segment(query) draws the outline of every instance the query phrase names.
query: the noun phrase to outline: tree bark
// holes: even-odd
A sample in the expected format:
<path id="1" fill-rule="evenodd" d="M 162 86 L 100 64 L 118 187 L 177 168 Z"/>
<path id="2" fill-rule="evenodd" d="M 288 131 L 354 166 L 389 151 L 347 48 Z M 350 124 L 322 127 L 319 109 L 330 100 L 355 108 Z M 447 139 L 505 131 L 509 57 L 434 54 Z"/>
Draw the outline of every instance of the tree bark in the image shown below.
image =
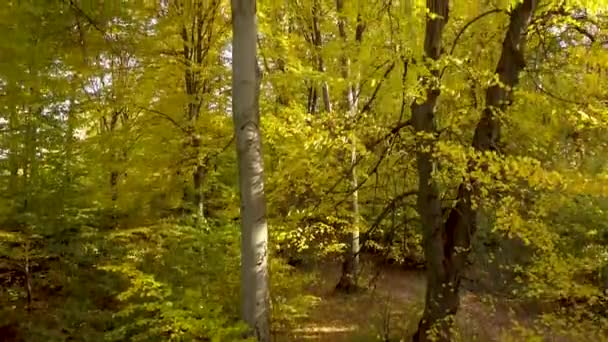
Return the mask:
<path id="1" fill-rule="evenodd" d="M 307 112 L 310 114 L 315 114 L 318 100 L 317 102 L 317 90 L 315 85 L 314 82 L 310 82 L 313 83 L 309 86 L 308 90 L 307 105 Z"/>
<path id="2" fill-rule="evenodd" d="M 201 161 L 199 157 L 201 144 L 201 137 L 196 133 L 191 133 L 191 146 L 194 156 L 192 157 L 196 159 L 195 168 L 192 175 L 193 192 L 192 192 L 190 200 L 195 219 L 197 223 L 204 221 L 205 217 L 204 212 L 204 192 L 203 185 L 205 177 L 206 167 Z M 198 112 L 195 116 L 198 117 Z M 191 130 L 194 132 L 194 128 Z"/>
<path id="3" fill-rule="evenodd" d="M 195 206 L 196 216 L 199 220 L 205 220 L 204 207 L 204 192 L 203 185 L 205 173 L 205 166 L 199 163 L 196 168 L 193 175 L 193 181 L 195 193 L 194 194 L 194 200 L 193 202 Z"/>
<path id="4" fill-rule="evenodd" d="M 239 174 L 242 234 L 241 241 L 241 291 L 242 317 L 252 330 L 258 341 L 270 341 L 270 322 L 268 264 L 267 245 L 268 236 L 266 218 L 266 207 L 264 191 L 264 176 L 259 123 L 259 103 L 260 73 L 256 57 L 257 26 L 256 21 L 256 0 L 232 0 L 232 26 L 233 30 L 232 61 L 233 74 L 232 95 L 233 116 L 235 128 Z"/>
<path id="5" fill-rule="evenodd" d="M 474 179 L 463 183 L 458 188 L 457 203 L 450 211 L 447 219 L 438 232 L 425 235 L 425 252 L 427 259 L 428 278 L 425 310 L 414 338 L 415 341 L 429 341 L 433 332 L 439 332 L 439 341 L 450 341 L 453 317 L 459 308 L 459 288 L 467 257 L 471 248 L 471 240 L 477 228 L 478 209 L 473 206 L 472 200 L 478 197 L 479 186 Z M 526 41 L 526 31 L 536 8 L 536 0 L 524 0 L 511 11 L 509 27 L 503 42 L 501 55 L 495 72 L 501 82 L 486 89 L 486 105 L 476 129 L 472 145 L 477 152 L 498 151 L 500 135 L 500 121 L 496 114 L 505 110 L 512 101 L 513 88 L 518 84 L 520 71 L 525 67 L 524 52 Z M 469 172 L 478 169 L 485 171 L 487 166 L 470 163 Z M 435 214 L 437 218 L 441 218 L 440 212 Z M 433 224 L 438 224 L 436 219 Z"/>
<path id="6" fill-rule="evenodd" d="M 19 193 L 20 189 L 19 182 L 19 174 L 18 174 L 20 162 L 19 159 L 20 155 L 19 150 L 19 142 L 21 129 L 20 124 L 18 120 L 19 116 L 16 114 L 14 109 L 11 109 L 8 123 L 10 140 L 9 143 L 9 158 L 10 180 L 8 187 L 10 196 L 15 196 Z"/>
<path id="7" fill-rule="evenodd" d="M 356 135 L 353 128 L 350 138 L 351 146 L 351 155 L 349 168 L 350 172 L 348 176 L 353 190 L 351 197 L 352 223 L 351 230 L 347 242 L 348 248 L 344 256 L 344 260 L 342 268 L 342 274 L 336 289 L 347 292 L 351 292 L 357 288 L 357 284 L 359 265 L 359 258 L 360 244 L 359 237 L 360 233 L 359 228 L 359 212 L 358 191 L 356 190 L 358 186 L 358 182 L 356 166 L 357 160 L 356 139 Z M 357 112 L 358 102 L 354 92 L 358 86 L 356 83 L 347 82 L 345 106 L 349 119 L 354 121 Z M 343 14 L 343 10 L 344 4 L 343 0 L 337 0 L 336 6 L 339 17 L 338 22 L 338 28 L 340 37 L 345 45 L 347 44 L 346 20 Z M 341 59 L 342 69 L 342 77 L 348 81 L 351 75 L 350 64 L 351 62 L 345 51 Z M 356 44 L 358 44 L 362 41 L 363 24 L 361 20 L 358 19 L 355 37 Z"/>
<path id="8" fill-rule="evenodd" d="M 110 141 L 109 150 L 110 148 L 110 165 L 111 163 L 109 181 L 111 201 L 111 211 L 110 218 L 112 227 L 115 228 L 118 226 L 118 218 L 117 214 L 118 210 L 118 205 L 119 191 L 118 187 L 120 175 L 119 168 L 120 161 L 119 154 L 120 153 L 117 149 L 115 140 L 118 122 L 121 114 L 121 109 L 114 109 L 111 115 L 109 124 L 108 125 L 107 120 L 104 116 L 102 119 L 105 132 L 109 135 Z"/>
<path id="9" fill-rule="evenodd" d="M 441 57 L 442 47 L 441 47 L 443 31 L 448 19 L 449 5 L 449 0 L 427 0 L 427 9 L 437 17 L 428 16 L 426 22 L 424 48 L 424 53 L 431 70 L 431 77 L 422 79 L 426 92 L 426 97 L 422 103 L 413 102 L 411 106 L 412 122 L 419 139 L 417 145 L 418 193 L 417 205 L 423 228 L 423 239 L 427 268 L 427 288 L 424 312 L 417 331 L 413 338 L 414 341 L 427 341 L 432 339 L 440 341 L 449 341 L 452 324 L 451 317 L 454 313 L 453 308 L 457 299 L 449 282 L 442 256 L 443 246 L 443 227 L 440 196 L 438 186 L 432 178 L 432 173 L 436 166 L 432 158 L 432 153 L 434 149 L 434 138 L 437 132 L 435 116 L 435 109 L 440 92 L 438 84 L 439 74 L 437 67 L 431 64 Z"/>
<path id="10" fill-rule="evenodd" d="M 61 188 L 60 207 L 61 213 L 64 213 L 66 205 L 66 198 L 72 183 L 72 169 L 75 123 L 75 101 L 70 98 L 69 107 L 67 111 L 66 126 L 64 144 L 65 151 L 62 168 L 63 174 Z"/>
<path id="11" fill-rule="evenodd" d="M 181 29 L 182 53 L 186 67 L 184 72 L 185 92 L 190 100 L 185 109 L 185 115 L 189 125 L 187 133 L 187 140 L 184 147 L 191 152 L 191 157 L 195 162 L 190 185 L 184 186 L 184 200 L 189 209 L 194 213 L 197 221 L 204 220 L 204 191 L 203 187 L 205 179 L 206 165 L 201 164 L 200 157 L 201 136 L 196 127 L 201 113 L 204 95 L 209 94 L 211 89 L 209 84 L 210 80 L 204 77 L 201 71 L 211 48 L 214 27 L 216 18 L 219 14 L 220 1 L 216 0 L 208 1 L 196 0 L 190 9 L 191 13 L 191 25 L 183 24 Z M 186 15 L 183 7 L 179 14 Z"/>
<path id="12" fill-rule="evenodd" d="M 321 6 L 319 0 L 313 0 L 312 10 L 313 28 L 313 44 L 315 48 L 315 53 L 317 61 L 317 71 L 321 73 L 325 73 L 325 65 L 324 60 L 322 54 L 322 37 L 320 27 L 320 16 Z M 327 81 L 322 81 L 322 95 L 323 99 L 324 109 L 328 113 L 332 111 L 329 88 Z"/>

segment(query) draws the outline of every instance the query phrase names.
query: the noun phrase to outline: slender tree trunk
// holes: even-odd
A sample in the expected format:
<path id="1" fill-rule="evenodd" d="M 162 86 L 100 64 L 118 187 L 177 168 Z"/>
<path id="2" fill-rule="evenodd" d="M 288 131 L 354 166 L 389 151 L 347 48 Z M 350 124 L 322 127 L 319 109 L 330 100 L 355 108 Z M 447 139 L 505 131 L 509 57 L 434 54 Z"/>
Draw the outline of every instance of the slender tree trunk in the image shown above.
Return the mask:
<path id="1" fill-rule="evenodd" d="M 9 151 L 10 182 L 9 185 L 9 193 L 12 197 L 19 193 L 19 177 L 18 173 L 19 167 L 19 145 L 18 140 L 20 137 L 20 125 L 18 121 L 18 115 L 11 109 L 8 126 L 9 125 L 10 138 Z"/>
<path id="2" fill-rule="evenodd" d="M 191 148 L 193 149 L 197 160 L 195 169 L 192 175 L 193 192 L 191 200 L 191 203 L 195 214 L 196 222 L 201 222 L 205 219 L 204 212 L 204 187 L 203 189 L 204 177 L 206 168 L 199 159 L 201 141 L 199 136 L 195 133 L 193 133 L 193 137 L 191 138 L 192 144 Z M 198 109 L 197 112 L 195 117 L 198 117 Z"/>
<path id="3" fill-rule="evenodd" d="M 27 111 L 25 118 L 24 136 L 23 151 L 23 160 L 22 167 L 23 171 L 22 184 L 24 192 L 25 193 L 23 198 L 22 211 L 27 213 L 29 211 L 30 203 L 30 198 L 32 193 L 31 184 L 31 165 L 32 159 L 31 146 L 33 145 L 32 138 L 32 121 L 31 117 L 32 115 L 31 111 Z"/>
<path id="4" fill-rule="evenodd" d="M 354 189 L 351 196 L 351 204 L 352 224 L 350 233 L 348 237 L 347 244 L 348 248 L 345 254 L 342 269 L 342 274 L 336 289 L 347 292 L 351 292 L 357 289 L 358 285 L 359 257 L 360 248 L 359 213 L 358 191 Z M 351 188 L 356 189 L 358 186 L 358 180 L 356 172 L 357 153 L 356 150 L 355 134 L 351 134 L 351 155 L 350 176 Z"/>
<path id="5" fill-rule="evenodd" d="M 312 114 L 316 113 L 316 109 L 318 100 L 317 94 L 317 90 L 313 81 L 312 83 L 308 89 L 307 106 L 307 113 Z"/>
<path id="6" fill-rule="evenodd" d="M 288 39 L 290 28 L 289 30 L 290 21 L 288 17 L 289 5 L 289 0 L 285 0 L 283 5 L 279 13 L 278 20 L 278 24 L 277 33 L 280 35 L 281 39 Z M 282 84 L 277 87 L 277 104 L 281 107 L 287 107 L 290 102 L 290 98 L 289 89 Z M 287 69 L 286 70 L 287 64 L 286 60 L 281 53 L 281 56 L 276 59 L 277 70 L 284 74 L 286 73 Z M 284 50 L 283 45 L 279 43 L 280 44 L 274 44 L 274 48 L 282 52 L 286 55 L 287 51 Z M 310 108 L 309 106 L 306 108 Z"/>
<path id="7" fill-rule="evenodd" d="M 37 128 L 39 116 L 43 109 L 35 109 L 30 106 L 23 109 L 26 114 L 24 150 L 23 179 L 23 188 L 25 193 L 23 205 L 23 211 L 27 212 L 34 207 L 33 199 L 36 198 L 32 195 L 36 192 L 36 183 L 38 180 L 38 158 L 37 154 L 38 148 L 38 135 Z M 37 92 L 31 91 L 35 96 L 39 96 Z"/>
<path id="8" fill-rule="evenodd" d="M 111 198 L 113 209 L 115 209 L 117 200 L 118 200 L 118 186 L 119 172 L 117 171 L 112 171 L 111 170 L 110 177 Z"/>
<path id="9" fill-rule="evenodd" d="M 358 183 L 356 164 L 357 163 L 356 134 L 353 126 L 353 131 L 350 137 L 351 149 L 351 155 L 349 168 L 350 172 L 348 176 L 353 190 L 351 197 L 352 223 L 351 231 L 347 243 L 348 249 L 345 253 L 341 277 L 336 289 L 348 292 L 356 289 L 358 277 L 360 244 L 359 237 L 359 220 Z M 354 82 L 354 84 L 349 81 L 347 86 L 345 106 L 350 120 L 355 121 L 358 108 L 358 100 L 355 94 L 358 86 L 358 82 Z M 338 24 L 339 34 L 345 46 L 348 40 L 346 30 L 346 20 L 343 13 L 343 8 L 344 4 L 343 0 L 337 0 L 336 5 L 337 11 L 339 15 Z M 341 59 L 342 69 L 342 75 L 345 80 L 349 79 L 351 75 L 350 66 L 351 62 L 345 51 Z M 358 19 L 355 37 L 356 44 L 361 44 L 363 29 L 363 23 Z"/>
<path id="10" fill-rule="evenodd" d="M 450 210 L 448 217 L 438 233 L 432 234 L 425 227 L 425 250 L 427 258 L 428 279 L 425 311 L 413 340 L 418 341 L 430 341 L 434 332 L 439 332 L 439 341 L 449 341 L 452 327 L 451 323 L 459 307 L 459 288 L 466 263 L 466 259 L 471 248 L 471 240 L 477 227 L 478 210 L 472 206 L 472 199 L 478 197 L 478 185 L 473 179 L 470 183 L 462 183 L 458 189 L 458 197 L 456 206 Z M 512 100 L 512 90 L 518 83 L 520 73 L 524 66 L 524 50 L 526 42 L 526 31 L 536 7 L 536 0 L 524 0 L 511 11 L 508 31 L 504 39 L 501 56 L 495 71 L 502 84 L 490 86 L 486 91 L 486 105 L 475 131 L 473 146 L 477 151 L 497 151 L 500 137 L 500 122 L 495 113 L 506 110 Z M 469 171 L 480 169 L 485 172 L 486 166 L 470 163 Z M 437 220 L 432 220 L 433 224 L 438 224 Z M 418 203 L 421 208 L 424 204 Z"/>
<path id="11" fill-rule="evenodd" d="M 111 116 L 109 125 L 106 125 L 106 130 L 109 135 L 111 140 L 110 145 L 111 168 L 109 177 L 109 181 L 111 201 L 111 223 L 113 228 L 118 227 L 118 215 L 117 217 L 119 192 L 118 186 L 120 174 L 119 169 L 119 159 L 115 144 L 116 132 L 120 113 L 119 109 L 115 109 Z"/>
<path id="12" fill-rule="evenodd" d="M 325 73 L 325 65 L 324 60 L 322 54 L 322 44 L 323 46 L 322 36 L 320 28 L 320 19 L 321 5 L 319 0 L 313 0 L 312 12 L 313 20 L 313 44 L 315 48 L 315 52 L 317 61 L 317 71 L 321 73 Z M 322 81 L 322 95 L 323 99 L 324 109 L 328 113 L 332 111 L 329 87 L 327 81 Z"/>
<path id="13" fill-rule="evenodd" d="M 60 200 L 61 202 L 60 209 L 62 214 L 64 213 L 66 204 L 66 195 L 68 194 L 72 181 L 72 168 L 73 150 L 74 136 L 75 122 L 74 118 L 75 114 L 74 105 L 74 101 L 72 98 L 69 103 L 69 107 L 67 112 L 65 137 L 64 142 L 65 153 L 62 168 L 63 166 L 63 176 L 61 188 L 61 196 Z"/>
<path id="14" fill-rule="evenodd" d="M 184 198 L 188 204 L 195 216 L 196 222 L 204 221 L 204 204 L 203 187 L 205 170 L 205 166 L 201 163 L 200 158 L 201 136 L 196 132 L 195 123 L 198 119 L 200 112 L 200 106 L 189 105 L 189 119 L 192 123 L 190 129 L 189 146 L 186 147 L 192 151 L 192 158 L 196 160 L 194 169 L 191 180 L 192 181 L 191 186 L 185 185 L 184 190 Z M 189 96 L 196 96 L 192 94 Z"/>
<path id="15" fill-rule="evenodd" d="M 202 185 L 204 181 L 205 167 L 199 163 L 196 168 L 193 175 L 194 192 L 194 198 L 193 202 L 195 206 L 196 213 L 196 217 L 201 221 L 205 219 L 204 210 L 204 190 Z"/>
<path id="16" fill-rule="evenodd" d="M 30 254 L 31 250 L 30 241 L 29 235 L 24 246 L 25 252 L 25 259 L 24 270 L 26 283 L 27 305 L 27 312 L 31 311 L 32 307 L 33 292 L 32 289 L 32 281 L 30 261 Z"/>
<path id="17" fill-rule="evenodd" d="M 322 86 L 322 93 L 323 97 L 324 109 L 329 114 L 332 110 L 331 102 L 330 97 L 329 86 L 327 82 L 328 81 L 323 81 Z M 325 68 L 323 64 L 324 63 L 320 63 L 319 69 L 321 72 L 325 72 Z"/>
<path id="18" fill-rule="evenodd" d="M 261 77 L 256 56 L 257 27 L 256 20 L 256 0 L 232 0 L 232 26 L 233 30 L 232 61 L 233 75 L 232 94 L 233 116 L 235 128 L 239 174 L 242 234 L 241 241 L 241 292 L 242 316 L 245 322 L 249 325 L 258 341 L 270 341 L 270 321 L 268 265 L 268 236 L 266 218 L 266 207 L 264 191 L 264 175 L 259 122 L 259 92 Z"/>
<path id="19" fill-rule="evenodd" d="M 186 67 L 184 74 L 185 91 L 190 100 L 186 107 L 186 117 L 190 124 L 187 135 L 188 141 L 185 148 L 192 152 L 192 158 L 196 160 L 191 178 L 191 183 L 185 184 L 183 197 L 184 203 L 194 214 L 197 222 L 204 220 L 204 187 L 206 167 L 200 160 L 201 135 L 197 130 L 196 125 L 200 117 L 204 94 L 209 94 L 211 90 L 209 84 L 210 80 L 205 78 L 201 71 L 205 65 L 205 60 L 209 55 L 210 45 L 214 36 L 214 30 L 215 20 L 219 14 L 220 1 L 216 0 L 208 1 L 196 0 L 190 9 L 191 13 L 191 25 L 182 24 L 181 37 L 183 46 L 182 52 Z M 186 14 L 182 12 L 180 16 Z"/>

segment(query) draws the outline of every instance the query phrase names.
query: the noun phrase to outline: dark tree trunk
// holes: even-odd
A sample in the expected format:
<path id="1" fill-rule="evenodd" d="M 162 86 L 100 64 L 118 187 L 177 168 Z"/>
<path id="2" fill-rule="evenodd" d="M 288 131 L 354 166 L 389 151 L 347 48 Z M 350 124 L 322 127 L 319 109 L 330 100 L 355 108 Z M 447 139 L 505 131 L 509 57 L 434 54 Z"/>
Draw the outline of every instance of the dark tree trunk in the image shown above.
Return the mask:
<path id="1" fill-rule="evenodd" d="M 324 60 L 322 54 L 322 36 L 320 26 L 321 5 L 319 0 L 313 0 L 312 8 L 313 24 L 312 30 L 313 38 L 312 36 L 317 62 L 317 71 L 321 73 L 325 73 L 325 65 Z M 322 93 L 324 108 L 325 112 L 331 112 L 331 103 L 328 83 L 324 80 L 322 83 Z"/>
<path id="2" fill-rule="evenodd" d="M 118 200 L 118 191 L 117 187 L 118 183 L 119 173 L 118 171 L 112 171 L 110 174 L 110 182 L 111 196 L 111 200 L 114 206 L 116 201 Z"/>
<path id="3" fill-rule="evenodd" d="M 432 172 L 435 166 L 431 156 L 434 148 L 432 138 L 436 133 L 435 107 L 441 90 L 434 84 L 438 78 L 438 72 L 433 67 L 431 77 L 421 80 L 425 85 L 426 97 L 422 103 L 413 102 L 411 106 L 413 128 L 418 133 L 423 133 L 426 137 L 417 141 L 417 163 L 419 187 L 417 205 L 423 228 L 423 239 L 428 272 L 427 283 L 426 303 L 423 317 L 414 338 L 415 342 L 428 340 L 431 325 L 449 339 L 450 321 L 443 319 L 451 315 L 450 308 L 454 306 L 454 297 L 449 288 L 442 286 L 448 283 L 447 265 L 443 265 L 443 225 L 441 211 L 441 204 L 438 187 L 432 178 Z M 441 57 L 441 46 L 443 31 L 448 19 L 449 0 L 427 0 L 427 6 L 430 12 L 436 14 L 435 18 L 427 17 L 424 50 L 426 57 L 433 62 Z"/>
<path id="4" fill-rule="evenodd" d="M 200 72 L 206 64 L 215 34 L 212 28 L 219 14 L 220 8 L 220 0 L 208 1 L 196 0 L 193 6 L 191 16 L 191 25 L 183 24 L 181 28 L 182 53 L 186 66 L 184 73 L 185 92 L 190 100 L 185 109 L 185 117 L 188 122 L 187 141 L 184 146 L 191 154 L 191 159 L 196 160 L 190 186 L 185 183 L 183 197 L 185 214 L 194 213 L 197 220 L 204 219 L 204 206 L 203 185 L 205 180 L 206 166 L 199 161 L 200 156 L 201 136 L 196 126 L 201 116 L 201 109 L 203 105 L 204 96 L 209 94 L 211 90 L 210 80 Z"/>
<path id="5" fill-rule="evenodd" d="M 420 185 L 420 193 L 426 195 L 419 198 L 419 208 L 425 231 L 425 252 L 427 260 L 428 279 L 425 310 L 413 341 L 450 341 L 453 324 L 453 318 L 459 307 L 459 289 L 468 254 L 471 248 L 471 239 L 477 228 L 477 209 L 472 206 L 472 199 L 478 196 L 478 186 L 474 180 L 469 183 L 463 183 L 459 186 L 457 204 L 450 211 L 446 223 L 441 223 L 440 205 L 436 191 L 426 173 L 432 171 L 424 159 L 419 157 Z M 510 15 L 510 24 L 504 41 L 501 55 L 496 71 L 501 84 L 489 87 L 486 91 L 486 106 L 475 131 L 473 146 L 477 151 L 497 151 L 500 137 L 500 123 L 495 114 L 506 109 L 512 100 L 512 90 L 518 83 L 519 75 L 524 66 L 524 49 L 526 41 L 526 31 L 536 7 L 536 0 L 525 0 L 514 8 Z M 477 169 L 485 170 L 487 166 L 470 163 L 470 171 Z"/>
<path id="6" fill-rule="evenodd" d="M 313 114 L 316 112 L 317 102 L 317 91 L 315 86 L 314 83 L 309 87 L 307 101 L 307 110 L 309 114 Z"/>
<path id="7" fill-rule="evenodd" d="M 346 293 L 353 293 L 358 289 L 357 282 L 358 255 L 351 255 L 350 250 L 346 252 L 344 261 L 342 263 L 342 273 L 339 281 L 336 287 L 336 290 Z M 349 249 L 352 249 L 352 246 L 348 246 Z"/>

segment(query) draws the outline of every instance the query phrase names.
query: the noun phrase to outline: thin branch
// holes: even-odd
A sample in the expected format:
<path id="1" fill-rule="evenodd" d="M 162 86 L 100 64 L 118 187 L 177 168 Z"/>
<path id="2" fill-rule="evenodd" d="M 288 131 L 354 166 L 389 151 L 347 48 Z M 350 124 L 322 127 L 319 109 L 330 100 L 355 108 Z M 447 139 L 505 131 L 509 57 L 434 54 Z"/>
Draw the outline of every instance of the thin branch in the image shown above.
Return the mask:
<path id="1" fill-rule="evenodd" d="M 493 9 L 482 13 L 472 19 L 460 29 L 455 38 L 453 42 L 449 52 L 449 56 L 452 56 L 459 41 L 461 37 L 464 33 L 471 25 L 485 17 L 491 14 L 495 13 L 499 13 L 503 12 L 506 13 L 506 11 L 502 9 Z M 446 65 L 441 71 L 439 78 L 440 79 L 442 78 L 448 66 Z"/>
<path id="2" fill-rule="evenodd" d="M 466 30 L 473 24 L 479 20 L 491 14 L 495 13 L 506 12 L 505 10 L 501 9 L 492 9 L 480 14 L 472 19 L 468 23 L 463 26 L 456 36 L 452 44 L 451 48 L 448 55 L 452 55 L 454 52 L 457 44 L 459 40 Z"/>
<path id="3" fill-rule="evenodd" d="M 223 148 L 218 151 L 206 154 L 206 155 L 203 159 L 203 166 L 204 164 L 206 168 L 208 171 L 209 166 L 209 162 L 214 158 L 215 158 L 224 152 L 232 145 L 235 140 L 236 136 L 233 134 L 231 138 L 223 147 Z"/>
<path id="4" fill-rule="evenodd" d="M 388 77 L 395 66 L 395 62 L 393 61 L 389 66 L 383 75 L 382 79 L 380 81 L 376 86 L 371 96 L 368 101 L 364 105 L 359 113 L 359 115 L 364 114 L 371 110 L 371 107 L 378 94 L 380 89 L 384 82 Z"/>
<path id="5" fill-rule="evenodd" d="M 386 134 L 382 137 L 371 144 L 367 147 L 369 148 L 373 147 L 385 140 L 390 138 L 395 135 L 397 135 L 403 128 L 408 127 L 412 127 L 412 121 L 408 119 L 408 120 L 400 122 L 399 122 L 392 128 L 391 128 L 390 132 Z"/>
<path id="6" fill-rule="evenodd" d="M 183 127 L 174 119 L 169 115 L 163 112 L 156 110 L 157 109 L 148 108 L 140 106 L 135 106 L 139 109 L 158 115 L 172 123 L 174 126 L 184 133 L 188 133 L 187 129 Z"/>
<path id="7" fill-rule="evenodd" d="M 375 231 L 390 212 L 394 210 L 397 204 L 402 201 L 406 198 L 418 194 L 418 190 L 410 190 L 400 194 L 392 199 L 385 207 L 381 213 L 377 216 L 374 222 L 366 232 L 362 234 L 360 241 L 360 245 L 361 247 L 359 251 L 361 251 L 365 245 L 370 239 L 371 234 L 375 232 Z"/>
<path id="8" fill-rule="evenodd" d="M 540 81 L 532 74 L 531 78 L 537 90 L 541 91 L 544 94 L 556 100 L 567 103 L 578 105 L 585 105 L 585 103 L 576 101 L 574 100 L 567 99 L 557 95 L 544 88 Z"/>
<path id="9" fill-rule="evenodd" d="M 354 188 L 350 190 L 344 198 L 336 204 L 335 203 L 334 207 L 338 207 L 347 200 L 350 196 L 363 187 L 373 174 L 377 174 L 379 167 L 382 162 L 386 157 L 388 153 L 392 148 L 395 140 L 391 139 L 390 145 L 385 148 L 380 157 L 371 169 L 371 170 L 367 172 L 367 177 Z M 350 171 L 352 173 L 352 167 Z"/>
<path id="10" fill-rule="evenodd" d="M 70 7 L 71 8 L 78 14 L 87 20 L 87 22 L 91 25 L 105 37 L 108 33 L 102 28 L 86 13 L 76 4 L 75 4 L 74 0 L 65 0 Z"/>

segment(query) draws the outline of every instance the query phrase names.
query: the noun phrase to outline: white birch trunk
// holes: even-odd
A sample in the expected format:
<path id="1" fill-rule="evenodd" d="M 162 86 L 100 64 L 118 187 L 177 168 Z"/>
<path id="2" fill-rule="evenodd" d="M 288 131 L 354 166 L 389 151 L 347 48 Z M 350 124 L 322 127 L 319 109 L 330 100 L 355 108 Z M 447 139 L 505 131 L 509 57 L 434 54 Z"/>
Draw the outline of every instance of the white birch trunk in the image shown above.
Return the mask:
<path id="1" fill-rule="evenodd" d="M 359 255 L 360 249 L 359 234 L 359 220 L 358 183 L 356 166 L 357 162 L 356 137 L 355 126 L 349 138 L 351 146 L 350 180 L 353 191 L 351 201 L 352 217 L 352 225 L 350 235 L 348 242 L 348 249 L 345 256 L 345 262 L 343 265 L 343 273 L 337 287 L 348 292 L 357 288 L 357 284 L 359 267 Z M 356 93 L 358 86 L 358 79 L 354 82 L 350 81 L 351 75 L 351 61 L 345 49 L 341 59 L 342 75 L 348 82 L 346 97 L 346 107 L 348 118 L 355 121 L 358 109 L 358 100 Z M 336 7 L 339 14 L 338 25 L 339 35 L 344 43 L 348 43 L 346 28 L 346 20 L 343 16 L 344 0 L 337 0 Z M 361 35 L 356 35 L 355 39 L 357 44 L 361 44 Z"/>
<path id="2" fill-rule="evenodd" d="M 241 307 L 243 319 L 251 328 L 258 341 L 270 341 L 269 278 L 268 274 L 266 206 L 264 193 L 263 164 L 259 123 L 259 71 L 256 58 L 256 40 L 257 36 L 256 17 L 256 0 L 232 0 L 232 14 L 233 36 L 232 55 L 233 83 L 232 104 L 236 138 L 240 193 L 242 234 L 241 241 Z"/>

